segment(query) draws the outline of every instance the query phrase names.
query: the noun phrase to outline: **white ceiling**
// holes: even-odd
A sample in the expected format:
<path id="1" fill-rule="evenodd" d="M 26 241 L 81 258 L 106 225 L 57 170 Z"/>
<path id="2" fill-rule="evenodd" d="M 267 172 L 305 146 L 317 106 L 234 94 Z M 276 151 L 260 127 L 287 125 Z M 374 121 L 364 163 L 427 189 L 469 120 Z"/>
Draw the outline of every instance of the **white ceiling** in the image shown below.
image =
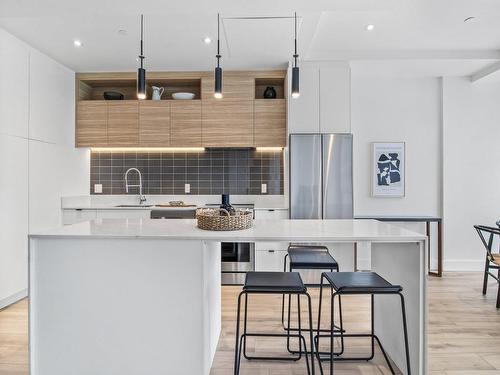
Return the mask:
<path id="1" fill-rule="evenodd" d="M 145 54 L 147 68 L 151 70 L 208 70 L 213 68 L 216 43 L 205 45 L 202 40 L 205 36 L 216 37 L 216 11 L 222 13 L 222 66 L 227 69 L 256 69 L 285 67 L 291 57 L 293 45 L 292 19 L 256 20 L 236 20 L 231 18 L 245 16 L 291 16 L 296 10 L 300 17 L 299 40 L 299 53 L 304 60 L 349 60 L 364 71 L 385 71 L 389 66 L 437 75 L 471 74 L 500 60 L 500 1 L 490 0 L 319 0 L 306 2 L 298 0 L 252 0 L 185 0 L 178 2 L 159 0 L 88 0 L 84 1 L 52 0 L 1 0 L 0 5 L 0 26 L 76 71 L 119 71 L 135 69 L 138 52 L 139 14 L 144 12 L 146 19 Z M 72 44 L 75 38 L 82 40 L 84 47 L 77 49 Z M 369 33 L 365 30 L 366 24 L 375 24 L 375 30 Z M 469 15 L 477 19 L 468 23 L 462 22 Z M 127 35 L 119 35 L 119 29 L 127 30 Z"/>

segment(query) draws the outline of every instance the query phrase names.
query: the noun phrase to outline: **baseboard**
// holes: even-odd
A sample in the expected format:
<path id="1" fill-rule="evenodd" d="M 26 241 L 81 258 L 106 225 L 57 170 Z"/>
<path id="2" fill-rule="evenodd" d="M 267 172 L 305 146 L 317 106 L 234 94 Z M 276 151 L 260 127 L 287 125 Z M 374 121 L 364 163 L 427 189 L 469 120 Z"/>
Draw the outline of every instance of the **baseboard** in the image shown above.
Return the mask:
<path id="1" fill-rule="evenodd" d="M 474 259 L 472 260 L 444 260 L 443 267 L 444 271 L 483 271 L 485 266 L 485 260 L 478 260 Z"/>
<path id="2" fill-rule="evenodd" d="M 24 298 L 28 296 L 28 290 L 24 289 L 10 296 L 0 300 L 0 310 Z"/>

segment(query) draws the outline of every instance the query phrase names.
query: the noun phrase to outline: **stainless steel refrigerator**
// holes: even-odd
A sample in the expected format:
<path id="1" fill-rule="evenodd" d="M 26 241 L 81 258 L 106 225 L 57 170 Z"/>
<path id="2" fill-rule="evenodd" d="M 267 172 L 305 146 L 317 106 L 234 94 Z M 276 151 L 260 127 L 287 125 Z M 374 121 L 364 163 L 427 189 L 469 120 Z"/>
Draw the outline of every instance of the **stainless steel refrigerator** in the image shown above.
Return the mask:
<path id="1" fill-rule="evenodd" d="M 293 219 L 353 219 L 352 150 L 352 134 L 291 134 L 289 145 L 290 216 Z"/>

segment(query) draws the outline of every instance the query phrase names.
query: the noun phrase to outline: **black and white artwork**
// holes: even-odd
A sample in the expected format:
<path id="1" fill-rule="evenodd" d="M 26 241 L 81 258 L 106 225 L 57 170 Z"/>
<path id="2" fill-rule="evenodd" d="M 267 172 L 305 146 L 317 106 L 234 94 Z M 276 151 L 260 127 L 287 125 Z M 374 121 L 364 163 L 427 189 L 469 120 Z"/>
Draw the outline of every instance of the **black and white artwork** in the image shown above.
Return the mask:
<path id="1" fill-rule="evenodd" d="M 376 197 L 405 197 L 405 142 L 381 143 L 373 143 L 373 167 L 372 190 L 372 195 Z"/>

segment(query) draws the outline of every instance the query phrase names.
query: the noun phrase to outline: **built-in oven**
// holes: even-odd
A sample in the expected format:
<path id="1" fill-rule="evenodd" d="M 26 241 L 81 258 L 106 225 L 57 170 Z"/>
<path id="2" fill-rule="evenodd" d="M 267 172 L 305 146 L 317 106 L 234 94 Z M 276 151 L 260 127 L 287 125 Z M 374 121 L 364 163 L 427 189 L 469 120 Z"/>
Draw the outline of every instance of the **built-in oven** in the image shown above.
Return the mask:
<path id="1" fill-rule="evenodd" d="M 255 270 L 255 244 L 251 242 L 221 242 L 221 281 L 222 285 L 240 285 L 244 284 L 246 273 Z M 237 209 L 254 209 L 254 204 L 232 204 L 233 207 Z M 218 207 L 220 204 L 207 204 L 208 207 Z"/>
<path id="2" fill-rule="evenodd" d="M 255 247 L 254 243 L 244 242 L 221 242 L 221 259 L 222 285 L 239 285 L 244 284 L 246 272 L 255 270 Z"/>

